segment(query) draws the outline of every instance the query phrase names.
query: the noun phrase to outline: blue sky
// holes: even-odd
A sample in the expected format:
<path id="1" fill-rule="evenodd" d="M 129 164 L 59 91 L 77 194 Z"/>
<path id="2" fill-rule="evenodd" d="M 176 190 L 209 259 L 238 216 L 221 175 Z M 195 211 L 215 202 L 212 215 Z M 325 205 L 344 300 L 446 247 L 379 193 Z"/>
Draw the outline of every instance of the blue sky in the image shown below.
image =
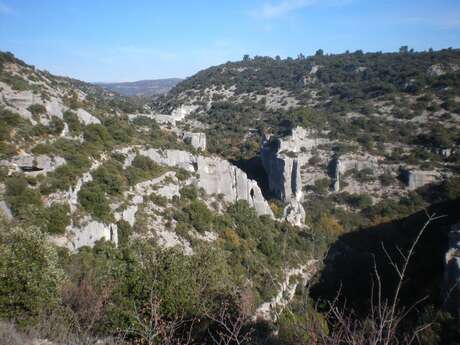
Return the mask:
<path id="1" fill-rule="evenodd" d="M 127 81 L 171 77 L 185 77 L 209 66 L 240 59 L 244 55 L 296 56 L 299 52 L 309 56 L 320 48 L 329 53 L 359 50 L 367 51 L 395 51 L 403 44 L 418 50 L 460 47 L 460 0 L 245 0 L 125 0 L 0 0 L 0 50 L 7 50 L 29 63 L 56 74 L 69 76 L 88 81 Z"/>

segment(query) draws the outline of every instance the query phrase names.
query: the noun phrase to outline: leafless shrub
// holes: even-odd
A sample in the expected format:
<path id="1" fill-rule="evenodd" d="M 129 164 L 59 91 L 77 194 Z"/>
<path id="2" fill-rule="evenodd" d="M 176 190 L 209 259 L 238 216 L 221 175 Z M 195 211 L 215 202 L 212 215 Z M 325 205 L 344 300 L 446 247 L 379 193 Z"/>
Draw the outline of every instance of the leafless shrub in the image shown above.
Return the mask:
<path id="1" fill-rule="evenodd" d="M 251 321 L 251 317 L 244 308 L 240 308 L 236 311 L 233 311 L 229 303 L 223 302 L 216 313 L 207 313 L 207 317 L 216 324 L 216 328 L 212 330 L 208 328 L 208 333 L 215 345 L 228 345 L 232 344 L 239 345 L 246 344 L 249 342 L 252 331 L 248 326 Z"/>
<path id="2" fill-rule="evenodd" d="M 407 269 L 416 247 L 429 224 L 442 217 L 427 214 L 428 219 L 419 232 L 406 253 L 398 249 L 399 254 L 403 257 L 402 264 L 398 265 L 383 246 L 386 257 L 398 275 L 398 281 L 394 295 L 389 301 L 382 297 L 382 280 L 374 263 L 374 270 L 377 286 L 372 290 L 371 307 L 368 315 L 363 319 L 343 306 L 339 306 L 338 302 L 339 292 L 334 300 L 328 303 L 328 310 L 324 318 L 318 313 L 314 312 L 308 315 L 307 319 L 300 322 L 293 317 L 293 330 L 300 344 L 345 345 L 407 345 L 419 343 L 419 334 L 431 326 L 430 322 L 424 324 L 409 332 L 404 332 L 401 328 L 402 321 L 406 319 L 409 313 L 426 298 L 421 299 L 408 307 L 401 307 L 400 302 L 400 295 L 401 289 L 407 277 Z M 329 322 L 329 327 L 325 327 L 325 321 Z M 374 290 L 377 295 L 374 303 Z"/>
<path id="3" fill-rule="evenodd" d="M 159 344 L 170 345 L 186 345 L 192 343 L 192 331 L 195 319 L 186 319 L 182 313 L 168 318 L 161 314 L 161 300 L 156 297 L 153 291 L 151 291 L 149 301 L 144 305 L 138 308 L 134 307 L 133 320 L 132 325 L 126 332 L 127 335 L 135 336 L 139 341 L 140 344 L 155 345 Z"/>

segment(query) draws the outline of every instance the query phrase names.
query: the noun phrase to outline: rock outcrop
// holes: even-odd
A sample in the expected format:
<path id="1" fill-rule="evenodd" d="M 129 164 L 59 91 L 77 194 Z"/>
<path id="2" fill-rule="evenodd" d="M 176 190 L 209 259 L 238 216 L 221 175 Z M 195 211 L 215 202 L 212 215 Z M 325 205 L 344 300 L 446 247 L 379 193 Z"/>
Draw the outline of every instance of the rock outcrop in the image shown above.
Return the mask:
<path id="1" fill-rule="evenodd" d="M 403 169 L 401 172 L 401 176 L 406 185 L 409 190 L 414 190 L 428 184 L 435 182 L 440 174 L 435 171 L 427 171 L 415 170 Z"/>
<path id="2" fill-rule="evenodd" d="M 279 199 L 284 202 L 287 202 L 297 197 L 301 192 L 302 185 L 301 180 L 299 160 L 290 152 L 294 152 L 295 147 L 289 147 L 290 151 L 283 150 L 286 146 L 283 141 L 277 138 L 270 138 L 269 140 L 264 140 L 261 151 L 261 160 L 268 177 L 270 191 Z"/>
<path id="3" fill-rule="evenodd" d="M 194 155 L 186 151 L 174 150 L 167 150 L 163 151 L 155 149 L 139 149 L 138 153 L 145 156 L 162 165 L 182 168 L 190 172 L 194 172 L 197 176 L 194 182 L 197 187 L 203 189 L 208 195 L 221 195 L 226 202 L 233 203 L 240 200 L 244 200 L 254 207 L 258 215 L 268 215 L 273 216 L 271 209 L 264 197 L 256 181 L 249 179 L 245 172 L 227 161 L 217 157 L 207 157 L 198 155 Z M 125 151 L 126 157 L 125 166 L 130 165 L 135 156 L 135 152 L 130 153 Z"/>
<path id="4" fill-rule="evenodd" d="M 184 120 L 186 117 L 198 109 L 198 106 L 192 105 L 183 105 L 173 110 L 170 114 L 150 113 L 141 113 L 129 114 L 128 117 L 131 121 L 138 117 L 145 117 L 153 119 L 158 123 L 162 125 L 170 125 L 175 126 L 177 122 Z"/>
<path id="5" fill-rule="evenodd" d="M 342 175 L 348 171 L 353 170 L 359 171 L 365 169 L 369 169 L 374 172 L 378 169 L 379 165 L 377 158 L 367 154 L 362 155 L 349 155 L 338 158 L 334 158 L 331 163 L 331 167 L 332 187 L 334 192 L 340 192 L 340 182 Z"/>
<path id="6" fill-rule="evenodd" d="M 93 220 L 88 219 L 87 221 L 80 224 L 76 227 L 72 227 L 72 233 L 74 234 L 74 238 L 70 240 L 72 244 L 75 249 L 79 248 L 83 246 L 93 246 L 95 242 L 103 239 L 107 241 L 111 241 L 118 245 L 118 230 L 116 224 L 106 224 Z"/>
<path id="7" fill-rule="evenodd" d="M 297 268 L 292 268 L 286 271 L 284 280 L 280 285 L 279 293 L 269 301 L 264 303 L 257 308 L 255 312 L 254 319 L 255 320 L 276 321 L 283 310 L 289 303 L 293 299 L 296 289 L 299 284 L 305 286 L 318 270 L 318 260 L 310 260 L 304 265 Z M 298 279 L 291 279 L 295 277 Z"/>
<path id="8" fill-rule="evenodd" d="M 292 224 L 297 226 L 302 227 L 305 225 L 305 220 L 306 214 L 301 202 L 296 199 L 292 199 L 286 207 L 285 207 L 283 215 L 283 219 Z"/>
<path id="9" fill-rule="evenodd" d="M 76 113 L 79 120 L 79 121 L 85 125 L 94 124 L 99 124 L 101 123 L 100 120 L 85 110 L 80 108 L 80 109 L 77 110 L 77 113 Z"/>
<path id="10" fill-rule="evenodd" d="M 444 293 L 446 301 L 445 308 L 457 315 L 460 315 L 460 222 L 452 227 L 449 236 L 448 250 L 445 256 L 444 289 Z"/>
<path id="11" fill-rule="evenodd" d="M 204 151 L 206 148 L 206 136 L 204 133 L 194 132 L 188 132 L 184 131 L 186 132 L 182 132 L 180 136 L 183 141 L 191 145 L 196 149 Z"/>
<path id="12" fill-rule="evenodd" d="M 65 159 L 59 156 L 37 155 L 23 153 L 13 157 L 9 160 L 0 160 L 0 166 L 4 166 L 14 171 L 21 171 L 33 175 L 43 173 L 47 173 L 53 171 L 58 167 L 65 164 Z"/>

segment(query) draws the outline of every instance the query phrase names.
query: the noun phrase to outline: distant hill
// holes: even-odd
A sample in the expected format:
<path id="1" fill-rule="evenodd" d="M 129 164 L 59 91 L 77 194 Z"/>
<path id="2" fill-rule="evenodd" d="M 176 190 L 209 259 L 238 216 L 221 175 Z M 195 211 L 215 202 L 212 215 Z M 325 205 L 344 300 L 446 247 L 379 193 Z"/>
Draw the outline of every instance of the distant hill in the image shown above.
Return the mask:
<path id="1" fill-rule="evenodd" d="M 106 83 L 95 83 L 95 84 L 104 88 L 111 91 L 116 92 L 124 96 L 143 96 L 148 97 L 152 96 L 165 94 L 180 82 L 183 80 L 179 78 L 169 78 L 167 79 L 144 80 L 132 82 Z"/>

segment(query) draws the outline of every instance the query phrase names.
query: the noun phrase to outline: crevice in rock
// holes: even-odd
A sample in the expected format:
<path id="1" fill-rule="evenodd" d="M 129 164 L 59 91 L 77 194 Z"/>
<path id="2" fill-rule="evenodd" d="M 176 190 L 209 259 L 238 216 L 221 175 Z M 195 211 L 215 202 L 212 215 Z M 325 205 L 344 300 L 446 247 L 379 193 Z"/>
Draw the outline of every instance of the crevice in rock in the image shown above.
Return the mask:
<path id="1" fill-rule="evenodd" d="M 43 169 L 41 168 L 39 168 L 35 166 L 20 166 L 21 171 L 26 172 L 30 172 L 43 171 Z"/>

